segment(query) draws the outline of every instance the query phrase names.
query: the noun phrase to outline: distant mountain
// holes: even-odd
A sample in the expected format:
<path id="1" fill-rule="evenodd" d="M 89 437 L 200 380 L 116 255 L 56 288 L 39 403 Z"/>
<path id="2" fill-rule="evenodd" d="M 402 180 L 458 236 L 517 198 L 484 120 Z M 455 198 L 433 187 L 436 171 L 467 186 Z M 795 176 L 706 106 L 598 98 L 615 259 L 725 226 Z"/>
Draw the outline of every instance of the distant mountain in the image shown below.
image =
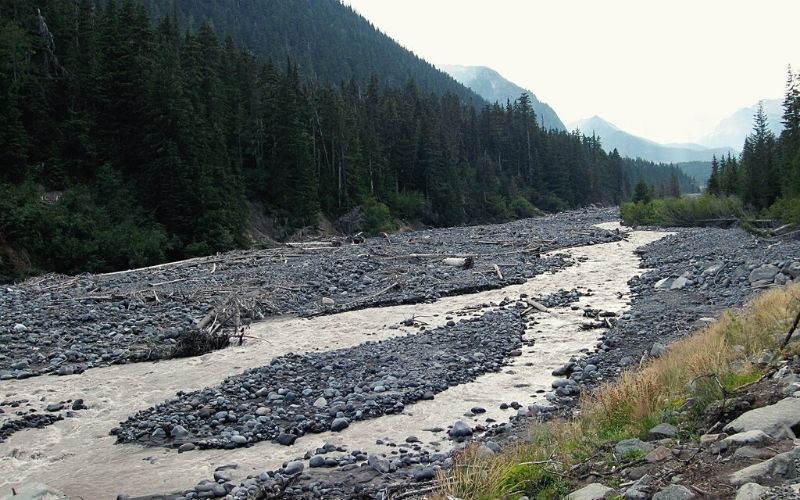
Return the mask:
<path id="1" fill-rule="evenodd" d="M 489 102 L 498 102 L 503 104 L 507 101 L 513 102 L 523 93 L 527 93 L 531 98 L 531 104 L 543 128 L 548 129 L 566 130 L 565 126 L 551 106 L 539 100 L 532 91 L 521 87 L 508 80 L 491 68 L 480 66 L 445 65 L 440 67 L 456 80 L 472 90 Z"/>
<path id="2" fill-rule="evenodd" d="M 153 18 L 175 13 L 182 24 L 196 29 L 202 22 L 209 20 L 220 37 L 230 36 L 239 45 L 245 47 L 265 62 L 270 57 L 278 67 L 285 67 L 287 57 L 297 64 L 303 77 L 336 85 L 353 79 L 363 85 L 376 75 L 382 84 L 390 86 L 403 86 L 412 78 L 421 91 L 441 94 L 447 92 L 456 94 L 462 101 L 480 106 L 485 102 L 478 95 L 416 55 L 379 30 L 350 7 L 334 0 L 140 0 Z"/>
<path id="3" fill-rule="evenodd" d="M 570 124 L 570 129 L 578 129 L 586 136 L 596 135 L 600 137 L 603 147 L 607 152 L 616 148 L 622 157 L 640 158 L 659 163 L 677 163 L 697 161 L 710 161 L 714 155 L 720 157 L 729 154 L 735 154 L 734 150 L 728 147 L 716 148 L 708 148 L 695 144 L 662 144 L 625 132 L 609 122 L 597 116 Z"/>
<path id="4" fill-rule="evenodd" d="M 757 103 L 752 106 L 740 109 L 720 122 L 711 133 L 701 139 L 700 143 L 708 147 L 731 147 L 737 150 L 741 150 L 746 136 L 752 132 Z M 783 129 L 782 120 L 782 99 L 763 100 L 764 110 L 768 119 L 769 128 L 778 136 Z"/>

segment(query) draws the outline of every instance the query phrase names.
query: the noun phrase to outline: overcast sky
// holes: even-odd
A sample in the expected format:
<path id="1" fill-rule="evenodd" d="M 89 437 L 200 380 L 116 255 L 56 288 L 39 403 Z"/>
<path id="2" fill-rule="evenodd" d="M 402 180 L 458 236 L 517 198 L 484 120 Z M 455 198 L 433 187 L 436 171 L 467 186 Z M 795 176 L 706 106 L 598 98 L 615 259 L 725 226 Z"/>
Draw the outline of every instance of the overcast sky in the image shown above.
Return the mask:
<path id="1" fill-rule="evenodd" d="M 345 0 L 375 25 L 410 50 L 434 64 L 482 65 L 491 67 L 510 80 L 533 91 L 539 99 L 551 104 L 565 123 L 597 114 L 625 130 L 661 142 L 692 142 L 711 131 L 722 118 L 761 99 L 783 97 L 787 63 L 800 70 L 800 0 L 558 0 L 540 1 L 506 0 Z"/>

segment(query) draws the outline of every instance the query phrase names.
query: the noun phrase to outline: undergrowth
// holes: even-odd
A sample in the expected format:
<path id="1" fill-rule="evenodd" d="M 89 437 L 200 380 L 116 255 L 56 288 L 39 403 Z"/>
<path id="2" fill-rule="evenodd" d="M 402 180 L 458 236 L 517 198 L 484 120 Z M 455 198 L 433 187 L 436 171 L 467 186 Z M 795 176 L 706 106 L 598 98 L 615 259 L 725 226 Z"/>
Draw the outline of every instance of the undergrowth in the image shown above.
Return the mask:
<path id="1" fill-rule="evenodd" d="M 741 219 L 748 216 L 741 201 L 735 197 L 719 197 L 707 195 L 696 197 L 691 197 L 656 199 L 648 202 L 643 201 L 624 203 L 621 207 L 621 216 L 625 225 L 644 225 L 674 227 L 689 227 L 703 225 L 703 221 L 728 218 Z"/>
<path id="2" fill-rule="evenodd" d="M 626 371 L 617 379 L 582 397 L 579 413 L 571 420 L 532 424 L 529 439 L 506 448 L 500 454 L 487 458 L 479 456 L 474 447 L 468 447 L 457 457 L 449 475 L 440 477 L 439 500 L 450 496 L 466 499 L 560 498 L 569 492 L 591 458 L 601 458 L 611 465 L 628 462 L 642 457 L 617 457 L 611 451 L 611 443 L 634 437 L 644 438 L 651 427 L 663 422 L 677 424 L 687 438 L 697 437 L 692 431 L 694 418 L 712 403 L 730 396 L 743 387 L 759 379 L 764 373 L 752 362 L 765 351 L 776 352 L 800 306 L 800 284 L 767 291 L 740 310 L 726 312 L 716 322 L 692 335 L 672 344 L 664 356 L 650 361 L 640 368 Z M 795 350 L 792 343 L 787 349 Z"/>

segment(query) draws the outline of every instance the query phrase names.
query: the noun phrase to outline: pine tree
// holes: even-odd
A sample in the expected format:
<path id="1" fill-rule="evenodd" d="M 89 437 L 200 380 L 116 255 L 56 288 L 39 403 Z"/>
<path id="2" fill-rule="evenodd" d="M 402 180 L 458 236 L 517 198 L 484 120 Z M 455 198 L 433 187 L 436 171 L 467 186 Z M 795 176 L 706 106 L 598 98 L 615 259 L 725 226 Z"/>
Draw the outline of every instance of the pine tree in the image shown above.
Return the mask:
<path id="1" fill-rule="evenodd" d="M 715 154 L 712 158 L 712 163 L 711 172 L 706 190 L 708 194 L 718 196 L 721 194 L 720 181 L 720 173 L 719 164 Z"/>

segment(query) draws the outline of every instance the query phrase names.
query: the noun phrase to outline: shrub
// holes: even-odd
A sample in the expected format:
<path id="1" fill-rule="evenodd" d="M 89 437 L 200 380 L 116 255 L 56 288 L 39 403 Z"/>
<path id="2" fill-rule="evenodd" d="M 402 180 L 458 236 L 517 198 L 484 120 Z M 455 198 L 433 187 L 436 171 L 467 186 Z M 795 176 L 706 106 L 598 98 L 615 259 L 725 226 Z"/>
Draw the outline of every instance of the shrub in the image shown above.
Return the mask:
<path id="1" fill-rule="evenodd" d="M 509 208 L 513 213 L 516 218 L 529 218 L 534 216 L 537 212 L 536 208 L 524 197 L 519 195 L 512 199 L 509 205 Z"/>
<path id="2" fill-rule="evenodd" d="M 621 217 L 626 225 L 645 225 L 683 227 L 703 225 L 704 221 L 716 219 L 734 218 L 738 219 L 747 216 L 740 199 L 732 196 L 724 197 L 717 197 L 710 194 L 697 197 L 691 197 L 660 199 L 654 199 L 648 203 L 643 201 L 626 203 L 621 206 Z"/>
<path id="3" fill-rule="evenodd" d="M 768 212 L 771 217 L 778 219 L 786 223 L 800 223 L 800 197 L 793 198 L 782 198 L 776 201 L 770 208 Z"/>
<path id="4" fill-rule="evenodd" d="M 363 224 L 364 230 L 373 235 L 383 232 L 388 232 L 393 230 L 395 226 L 388 206 L 372 198 L 366 198 L 362 205 L 364 219 Z"/>
<path id="5" fill-rule="evenodd" d="M 427 211 L 427 204 L 425 198 L 422 194 L 415 192 L 403 192 L 391 195 L 387 202 L 390 208 L 391 213 L 396 217 L 404 220 L 415 221 L 426 219 Z"/>

